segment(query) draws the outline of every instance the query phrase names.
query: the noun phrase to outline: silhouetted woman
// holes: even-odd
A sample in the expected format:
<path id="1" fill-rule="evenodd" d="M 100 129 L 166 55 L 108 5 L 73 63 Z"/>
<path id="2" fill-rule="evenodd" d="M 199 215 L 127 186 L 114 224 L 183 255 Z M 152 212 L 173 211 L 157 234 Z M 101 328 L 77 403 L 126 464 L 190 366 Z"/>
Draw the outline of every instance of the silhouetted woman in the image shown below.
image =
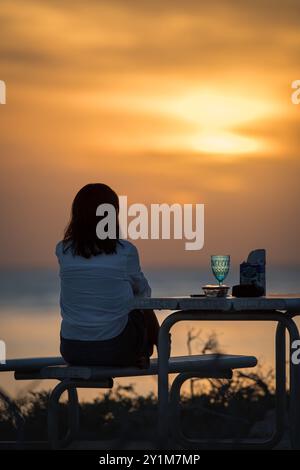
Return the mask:
<path id="1" fill-rule="evenodd" d="M 102 217 L 96 216 L 96 210 L 99 205 L 107 203 L 112 205 L 118 215 L 119 209 L 118 195 L 107 185 L 98 183 L 85 185 L 78 193 L 73 201 L 71 219 L 62 241 L 57 244 L 56 253 L 60 265 L 61 293 L 60 300 L 62 320 L 61 329 L 61 354 L 68 363 L 80 365 L 97 365 L 120 366 L 136 365 L 140 367 L 147 367 L 153 351 L 153 346 L 157 345 L 159 324 L 153 311 L 130 310 L 130 301 L 136 296 L 151 297 L 151 289 L 140 268 L 138 252 L 134 245 L 128 241 L 119 239 L 119 222 L 116 216 L 116 238 L 98 239 L 95 228 Z"/>

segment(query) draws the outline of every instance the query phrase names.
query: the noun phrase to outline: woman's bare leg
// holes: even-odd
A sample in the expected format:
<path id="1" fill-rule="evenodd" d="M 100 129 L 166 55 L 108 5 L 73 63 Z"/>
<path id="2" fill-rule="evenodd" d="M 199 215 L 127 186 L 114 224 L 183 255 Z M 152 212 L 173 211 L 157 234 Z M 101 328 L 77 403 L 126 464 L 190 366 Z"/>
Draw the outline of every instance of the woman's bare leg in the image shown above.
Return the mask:
<path id="1" fill-rule="evenodd" d="M 144 320 L 146 327 L 147 332 L 148 348 L 148 355 L 143 355 L 139 358 L 138 362 L 138 366 L 142 368 L 148 368 L 150 364 L 149 356 L 150 358 L 153 354 L 154 346 L 158 347 L 158 339 L 160 326 L 156 316 L 153 310 L 141 310 Z M 169 358 L 171 351 L 171 335 L 169 332 Z"/>
<path id="2" fill-rule="evenodd" d="M 151 351 L 150 357 L 153 353 L 153 349 L 154 345 L 157 347 L 158 343 L 159 327 L 160 329 L 159 323 L 155 314 L 153 310 L 142 310 L 143 318 L 144 316 L 144 320 L 146 327 L 147 333 L 147 337 L 149 349 L 150 353 Z"/>
<path id="3" fill-rule="evenodd" d="M 154 345 L 158 345 L 159 324 L 155 314 L 153 310 L 141 310 L 141 314 L 143 315 L 144 322 L 146 329 L 146 334 L 147 340 L 146 351 L 144 351 L 138 359 L 137 364 L 139 368 L 145 369 L 150 366 L 150 357 L 153 355 Z"/>

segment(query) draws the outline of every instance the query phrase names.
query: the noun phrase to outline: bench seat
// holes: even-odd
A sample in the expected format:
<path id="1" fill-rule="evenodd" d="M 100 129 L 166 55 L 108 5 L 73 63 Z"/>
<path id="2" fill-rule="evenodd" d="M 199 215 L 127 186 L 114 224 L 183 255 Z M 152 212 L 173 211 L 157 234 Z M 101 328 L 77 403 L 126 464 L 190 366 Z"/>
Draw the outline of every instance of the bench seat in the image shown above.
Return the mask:
<path id="1" fill-rule="evenodd" d="M 7 364 L 0 366 L 0 370 L 14 371 L 16 380 L 37 379 L 53 379 L 62 380 L 66 379 L 95 380 L 103 378 L 130 377 L 156 375 L 158 374 L 158 359 L 151 359 L 149 369 L 140 369 L 136 367 L 115 367 L 93 366 L 75 366 L 67 365 L 62 358 L 58 358 L 46 358 L 14 360 L 7 361 Z M 199 372 L 217 372 L 230 370 L 240 368 L 254 367 L 257 363 L 257 359 L 252 356 L 246 356 L 222 354 L 208 354 L 206 355 L 198 355 L 173 357 L 169 359 L 169 373 Z"/>

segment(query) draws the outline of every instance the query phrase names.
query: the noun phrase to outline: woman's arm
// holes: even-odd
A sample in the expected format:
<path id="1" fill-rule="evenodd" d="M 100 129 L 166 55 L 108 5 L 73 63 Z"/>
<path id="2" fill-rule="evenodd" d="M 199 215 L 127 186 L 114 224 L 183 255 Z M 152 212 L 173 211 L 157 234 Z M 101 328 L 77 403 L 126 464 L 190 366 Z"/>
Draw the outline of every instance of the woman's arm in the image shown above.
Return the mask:
<path id="1" fill-rule="evenodd" d="M 133 290 L 135 296 L 144 297 L 151 297 L 151 289 L 146 278 L 141 270 L 137 248 L 133 245 L 130 245 L 130 249 L 128 257 L 128 261 L 127 268 L 128 274 Z"/>

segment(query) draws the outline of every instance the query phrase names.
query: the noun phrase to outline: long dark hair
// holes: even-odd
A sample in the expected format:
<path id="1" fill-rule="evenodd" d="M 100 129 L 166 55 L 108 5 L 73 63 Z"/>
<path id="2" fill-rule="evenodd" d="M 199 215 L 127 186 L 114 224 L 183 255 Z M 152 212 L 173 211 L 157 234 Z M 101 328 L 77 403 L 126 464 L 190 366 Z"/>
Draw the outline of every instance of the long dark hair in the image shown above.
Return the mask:
<path id="1" fill-rule="evenodd" d="M 119 237 L 119 226 L 118 217 L 116 217 L 116 238 L 98 239 L 96 232 L 96 227 L 101 218 L 100 216 L 96 216 L 96 210 L 99 205 L 104 204 L 111 204 L 115 209 L 118 216 L 119 209 L 119 200 L 117 194 L 107 185 L 100 183 L 86 184 L 77 194 L 74 199 L 71 212 L 71 219 L 65 231 L 63 242 L 64 253 L 71 248 L 73 254 L 88 258 L 104 253 L 106 254 L 115 253 Z"/>

